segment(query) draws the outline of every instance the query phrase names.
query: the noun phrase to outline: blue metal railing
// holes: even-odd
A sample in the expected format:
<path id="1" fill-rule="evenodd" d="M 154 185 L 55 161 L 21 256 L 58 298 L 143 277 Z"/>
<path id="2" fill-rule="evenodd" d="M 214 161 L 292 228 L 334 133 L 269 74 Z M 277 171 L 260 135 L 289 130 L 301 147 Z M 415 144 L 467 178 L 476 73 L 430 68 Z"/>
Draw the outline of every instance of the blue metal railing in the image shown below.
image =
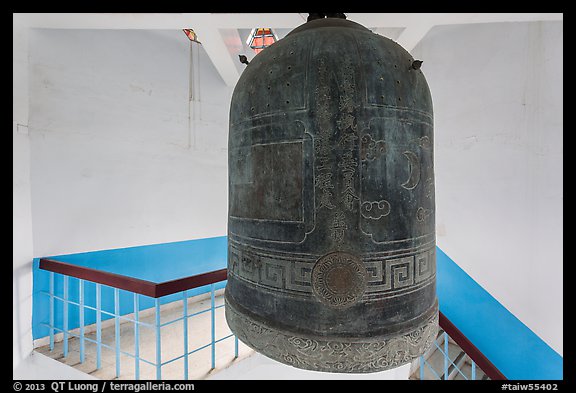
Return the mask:
<path id="1" fill-rule="evenodd" d="M 442 380 L 455 379 L 459 375 L 466 380 L 476 380 L 477 374 L 476 370 L 477 365 L 464 351 L 460 350 L 455 357 L 451 357 L 449 349 L 450 341 L 450 337 L 445 331 L 441 331 L 428 353 L 420 357 L 419 368 L 419 380 L 431 379 Z M 431 355 L 433 356 L 435 353 L 441 355 L 442 366 L 438 368 L 439 360 L 436 356 L 436 368 L 431 360 L 429 361 Z M 460 367 L 469 361 L 471 371 L 467 372 Z M 426 370 L 430 370 L 430 374 L 426 375 Z"/>
<path id="2" fill-rule="evenodd" d="M 120 288 L 112 287 L 114 294 L 114 312 L 102 309 L 102 284 L 78 278 L 78 294 L 77 301 L 71 299 L 69 295 L 69 284 L 70 276 L 49 271 L 49 290 L 40 292 L 49 297 L 49 316 L 48 321 L 41 324 L 49 329 L 49 343 L 50 351 L 54 351 L 56 333 L 62 333 L 63 345 L 63 355 L 66 359 L 70 353 L 69 346 L 69 341 L 72 336 L 79 339 L 80 362 L 84 363 L 86 359 L 86 341 L 96 345 L 96 369 L 100 369 L 102 365 L 102 349 L 105 348 L 115 352 L 115 375 L 117 379 L 121 374 L 121 355 L 125 355 L 134 359 L 134 379 L 140 379 L 141 375 L 140 368 L 141 361 L 155 367 L 155 375 L 157 380 L 162 379 L 162 367 L 175 361 L 183 359 L 183 379 L 189 379 L 189 356 L 205 348 L 211 347 L 211 369 L 216 368 L 216 344 L 230 338 L 234 338 L 234 359 L 238 358 L 238 339 L 232 333 L 220 338 L 216 338 L 216 310 L 225 305 L 216 306 L 216 287 L 215 283 L 208 284 L 210 295 L 210 307 L 193 313 L 189 313 L 188 303 L 191 298 L 188 290 L 181 291 L 179 297 L 182 304 L 182 316 L 163 323 L 161 321 L 161 311 L 162 299 L 173 294 L 154 298 L 154 323 L 148 323 L 140 320 L 140 300 L 142 296 L 149 298 L 148 296 L 133 292 L 133 318 L 120 313 Z M 176 323 L 182 321 L 184 336 L 182 354 L 164 361 L 162 355 L 162 328 Z M 210 322 L 211 334 L 209 343 L 193 349 L 189 348 L 189 337 L 188 319 L 210 311 Z M 140 328 L 153 329 L 155 338 L 155 360 L 151 361 L 143 358 L 140 353 Z M 132 322 L 134 326 L 134 349 L 133 353 L 121 349 L 120 321 Z M 114 344 L 110 345 L 102 341 L 102 315 L 106 315 L 114 319 Z M 86 327 L 84 323 L 86 309 L 96 312 L 96 340 L 86 336 Z M 79 323 L 78 334 L 69 328 L 69 314 L 71 306 L 78 307 Z M 94 306 L 87 304 L 85 296 L 85 281 L 96 285 Z M 59 302 L 62 304 L 62 327 L 56 326 L 55 321 Z M 62 281 L 62 296 L 58 296 L 55 291 L 56 283 L 58 276 Z"/>
<path id="3" fill-rule="evenodd" d="M 234 336 L 234 359 L 238 358 L 238 339 L 232 334 L 220 338 L 216 338 L 216 310 L 225 305 L 216 306 L 216 283 L 226 283 L 226 270 L 218 271 L 223 274 L 190 284 L 188 288 L 196 290 L 164 291 L 165 295 L 156 297 L 156 292 L 152 291 L 150 296 L 109 285 L 84 279 L 94 272 L 90 269 L 85 269 L 80 272 L 75 271 L 69 275 L 57 270 L 60 267 L 67 268 L 66 264 L 60 266 L 58 261 L 52 261 L 40 269 L 48 270 L 49 278 L 48 291 L 39 292 L 48 296 L 49 312 L 47 316 L 48 322 L 41 322 L 49 330 L 50 350 L 54 350 L 55 333 L 62 333 L 64 358 L 69 357 L 69 339 L 76 336 L 79 340 L 80 364 L 86 361 L 86 342 L 96 344 L 96 370 L 102 367 L 102 348 L 114 351 L 115 373 L 116 379 L 121 376 L 121 355 L 125 355 L 134 359 L 134 379 L 141 379 L 141 362 L 155 367 L 155 379 L 162 380 L 162 367 L 179 360 L 183 361 L 182 379 L 189 379 L 189 356 L 210 346 L 211 369 L 216 368 L 216 344 Z M 466 373 L 460 368 L 462 357 L 451 359 L 449 355 L 449 334 L 444 330 L 431 348 L 443 356 L 442 366 L 435 366 L 428 361 L 426 356 L 420 357 L 420 379 L 449 379 L 459 373 L 464 379 L 476 379 L 476 363 L 472 359 L 482 360 L 474 347 L 464 342 L 459 331 L 440 312 L 440 326 L 454 335 L 454 340 L 463 348 L 470 350 L 471 371 Z M 189 335 L 195 333 L 189 330 L 188 319 L 210 311 L 210 338 L 209 342 L 196 348 L 189 348 Z M 182 321 L 183 346 L 180 354 L 169 359 L 163 360 L 162 329 Z M 210 295 L 210 307 L 191 313 L 188 306 L 191 292 L 197 293 L 200 288 L 207 288 Z M 151 329 L 154 336 L 154 359 L 144 359 L 141 355 L 141 328 Z M 133 353 L 121 348 L 120 321 L 133 323 L 134 345 Z M 167 304 L 182 301 L 182 315 L 163 323 L 161 319 L 161 308 L 163 301 Z M 103 316 L 114 321 L 114 344 L 104 343 L 102 339 L 102 322 Z M 89 320 L 96 326 L 95 339 L 86 336 L 85 318 L 88 310 L 95 311 L 96 317 Z M 102 308 L 103 285 L 108 290 L 113 289 L 113 312 Z M 154 317 L 152 322 L 145 322 L 139 318 L 143 302 L 151 305 Z M 121 307 L 121 298 L 131 301 L 131 314 Z M 86 281 L 95 286 L 95 291 L 87 291 Z M 70 287 L 79 289 L 70 297 Z M 56 315 L 60 304 L 63 315 Z M 143 282 L 153 288 L 157 285 L 164 285 Z M 187 277 L 193 280 L 205 274 Z M 56 288 L 61 288 L 61 297 L 56 292 Z M 130 296 L 121 296 L 121 290 Z M 135 291 L 139 288 L 133 285 Z M 62 326 L 57 326 L 60 320 Z M 218 273 L 214 271 L 207 274 Z"/>
<path id="4" fill-rule="evenodd" d="M 216 344 L 234 336 L 234 359 L 238 358 L 238 339 L 232 334 L 220 338 L 216 338 L 216 310 L 225 305 L 216 306 L 216 283 L 226 279 L 218 279 L 206 285 L 210 294 L 210 307 L 191 313 L 188 306 L 190 291 L 186 289 L 180 292 L 178 297 L 173 296 L 176 292 L 157 297 L 153 297 L 80 278 L 49 271 L 49 290 L 40 292 L 49 297 L 49 309 L 48 322 L 41 323 L 49 329 L 50 351 L 54 350 L 55 333 L 63 333 L 63 354 L 65 359 L 69 354 L 68 340 L 76 336 L 79 340 L 80 363 L 84 363 L 86 359 L 85 346 L 87 341 L 96 345 L 96 370 L 102 368 L 102 347 L 114 351 L 115 373 L 116 378 L 121 377 L 121 355 L 125 355 L 134 359 L 134 379 L 141 379 L 141 361 L 155 368 L 155 379 L 162 380 L 162 367 L 181 359 L 183 360 L 183 379 L 189 379 L 189 356 L 210 346 L 211 369 L 216 368 Z M 428 361 L 426 356 L 420 357 L 420 379 L 449 379 L 458 373 L 465 379 L 476 379 L 476 363 L 470 358 L 471 370 L 467 375 L 459 366 L 459 358 L 450 359 L 449 349 L 449 335 L 444 330 L 436 340 L 431 350 L 436 351 L 443 356 L 441 367 L 435 366 Z M 183 347 L 180 355 L 164 360 L 162 356 L 162 328 L 179 322 L 182 321 Z M 194 317 L 210 311 L 210 342 L 196 348 L 189 349 L 189 333 L 188 320 Z M 140 354 L 141 336 L 141 328 L 153 329 L 155 352 L 154 360 L 144 359 Z M 133 323 L 134 345 L 133 353 L 121 349 L 120 321 Z M 165 304 L 182 301 L 182 315 L 166 322 L 161 321 L 162 299 L 168 300 Z M 102 315 L 114 319 L 114 345 L 104 343 L 102 339 Z M 95 311 L 96 340 L 86 336 L 85 310 Z M 142 295 L 148 302 L 152 299 L 153 322 L 143 322 L 140 317 Z M 102 309 L 102 286 L 113 290 L 114 306 L 113 312 Z M 132 310 L 131 319 L 125 309 L 121 314 L 121 289 L 131 295 Z M 95 292 L 89 292 L 96 297 L 92 303 L 86 301 L 86 281 L 95 286 Z M 78 320 L 77 329 L 70 329 L 70 307 L 78 307 L 78 313 L 72 313 Z M 76 301 L 70 298 L 70 277 L 78 282 L 77 288 Z M 58 296 L 55 291 L 57 278 L 61 280 L 62 296 Z M 62 304 L 62 318 L 56 318 L 58 303 Z M 449 329 L 449 323 L 441 314 L 441 326 Z M 62 322 L 62 327 L 56 326 L 58 320 Z M 199 288 L 193 285 L 189 288 Z"/>

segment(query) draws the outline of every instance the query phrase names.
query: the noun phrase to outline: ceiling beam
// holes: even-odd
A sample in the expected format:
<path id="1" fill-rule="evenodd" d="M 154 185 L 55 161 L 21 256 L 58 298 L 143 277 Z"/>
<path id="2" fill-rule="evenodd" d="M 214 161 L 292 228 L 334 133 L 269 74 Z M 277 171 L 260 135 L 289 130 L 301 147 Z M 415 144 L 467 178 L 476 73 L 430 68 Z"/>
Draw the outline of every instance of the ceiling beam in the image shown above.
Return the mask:
<path id="1" fill-rule="evenodd" d="M 563 13 L 464 13 L 456 13 L 454 14 L 449 13 L 445 14 L 436 14 L 435 25 L 482 23 L 516 22 L 552 21 L 558 21 L 563 20 Z"/>
<path id="2" fill-rule="evenodd" d="M 13 15 L 25 23 L 26 27 L 37 28 L 104 29 L 171 29 L 194 28 L 195 23 L 206 23 L 215 28 L 248 28 L 259 27 L 294 28 L 306 22 L 299 13 L 245 13 L 239 14 L 219 13 L 21 13 Z"/>
<path id="3" fill-rule="evenodd" d="M 240 74 L 236 64 L 234 63 L 228 48 L 219 29 L 207 24 L 195 24 L 193 28 L 196 33 L 198 38 L 207 54 L 220 75 L 227 86 L 233 87 L 239 78 Z"/>
<path id="4" fill-rule="evenodd" d="M 544 21 L 556 21 L 563 20 L 563 13 L 347 13 L 347 18 L 365 26 L 376 27 L 404 27 L 416 25 L 422 23 L 429 25 L 466 24 L 471 23 L 521 22 Z"/>
<path id="5" fill-rule="evenodd" d="M 414 48 L 422 39 L 434 25 L 428 24 L 419 24 L 417 25 L 408 26 L 406 29 L 404 29 L 396 41 L 400 45 L 407 51 L 411 52 Z"/>
<path id="6" fill-rule="evenodd" d="M 178 29 L 191 27 L 188 19 L 185 14 L 155 13 L 26 13 L 24 14 L 18 14 L 23 22 L 30 28 L 48 28 L 71 29 Z"/>
<path id="7" fill-rule="evenodd" d="M 210 17 L 214 25 L 220 28 L 242 28 L 251 29 L 255 27 L 290 28 L 294 28 L 306 22 L 306 20 L 298 13 L 237 13 L 235 14 L 223 13 L 221 14 L 210 14 Z"/>
<path id="8" fill-rule="evenodd" d="M 304 18 L 307 14 L 295 13 L 141 13 L 17 13 L 13 16 L 19 19 L 26 27 L 37 28 L 111 29 L 171 29 L 194 28 L 194 24 L 198 22 L 204 22 L 215 28 L 251 28 L 261 26 L 267 26 L 279 28 L 293 28 L 305 23 Z M 346 13 L 348 19 L 369 27 L 406 27 L 422 23 L 434 25 L 478 23 L 546 21 L 563 20 L 563 13 Z"/>
<path id="9" fill-rule="evenodd" d="M 246 54 L 244 48 L 245 48 L 239 33 L 238 29 L 232 28 L 225 29 L 219 29 L 221 35 L 228 52 L 236 68 L 240 75 L 246 66 L 246 65 L 241 63 L 238 56 L 241 54 Z"/>
<path id="10" fill-rule="evenodd" d="M 426 21 L 430 14 L 404 13 L 346 13 L 347 19 L 358 23 L 367 27 L 394 27 L 401 28 L 423 22 L 429 24 L 431 23 Z"/>

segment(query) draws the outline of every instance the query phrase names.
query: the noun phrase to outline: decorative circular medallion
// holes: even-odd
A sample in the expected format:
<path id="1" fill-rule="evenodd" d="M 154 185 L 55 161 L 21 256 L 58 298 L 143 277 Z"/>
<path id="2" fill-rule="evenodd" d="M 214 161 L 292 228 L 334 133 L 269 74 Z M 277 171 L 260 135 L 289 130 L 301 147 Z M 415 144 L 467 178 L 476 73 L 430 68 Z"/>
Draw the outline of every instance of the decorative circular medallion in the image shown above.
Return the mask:
<path id="1" fill-rule="evenodd" d="M 362 296 L 366 288 L 367 274 L 365 267 L 359 258 L 351 254 L 343 252 L 335 252 L 322 256 L 315 264 L 312 271 L 312 288 L 315 295 L 320 301 L 329 306 L 337 308 L 345 308 L 350 306 L 357 302 Z"/>

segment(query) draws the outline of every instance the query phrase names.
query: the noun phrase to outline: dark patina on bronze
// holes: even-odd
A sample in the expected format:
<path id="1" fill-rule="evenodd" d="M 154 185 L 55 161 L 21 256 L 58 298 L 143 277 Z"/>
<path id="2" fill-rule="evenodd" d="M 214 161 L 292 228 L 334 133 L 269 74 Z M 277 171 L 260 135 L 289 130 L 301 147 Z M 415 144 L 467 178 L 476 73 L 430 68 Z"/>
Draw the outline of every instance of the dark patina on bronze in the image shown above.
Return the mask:
<path id="1" fill-rule="evenodd" d="M 381 371 L 402 365 L 424 353 L 432 344 L 438 330 L 434 218 L 433 121 L 431 95 L 419 62 L 399 45 L 348 19 L 317 13 L 309 21 L 254 57 L 247 65 L 234 90 L 230 109 L 229 160 L 228 279 L 226 290 L 226 318 L 231 329 L 242 341 L 268 357 L 300 368 L 320 371 L 358 373 Z"/>

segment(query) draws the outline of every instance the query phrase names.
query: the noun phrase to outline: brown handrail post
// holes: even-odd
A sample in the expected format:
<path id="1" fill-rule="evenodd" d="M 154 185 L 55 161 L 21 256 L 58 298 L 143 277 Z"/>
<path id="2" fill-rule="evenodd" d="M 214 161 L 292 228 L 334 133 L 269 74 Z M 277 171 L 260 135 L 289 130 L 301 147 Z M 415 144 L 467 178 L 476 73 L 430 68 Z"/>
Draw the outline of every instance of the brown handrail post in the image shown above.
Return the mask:
<path id="1" fill-rule="evenodd" d="M 439 312 L 439 325 L 462 349 L 482 370 L 490 379 L 495 380 L 508 380 L 495 365 L 470 341 L 446 316 L 441 312 Z"/>

